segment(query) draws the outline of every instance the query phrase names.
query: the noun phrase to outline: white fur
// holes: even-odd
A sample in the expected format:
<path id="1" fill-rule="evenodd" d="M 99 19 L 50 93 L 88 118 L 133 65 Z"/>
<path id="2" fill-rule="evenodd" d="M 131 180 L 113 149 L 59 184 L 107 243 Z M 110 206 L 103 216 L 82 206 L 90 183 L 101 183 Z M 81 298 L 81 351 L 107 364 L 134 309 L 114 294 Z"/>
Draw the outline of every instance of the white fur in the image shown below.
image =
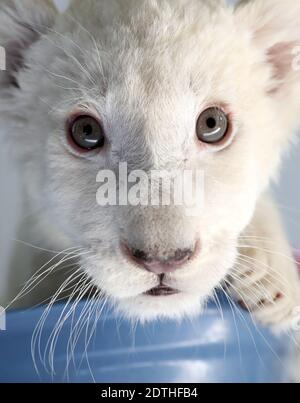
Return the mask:
<path id="1" fill-rule="evenodd" d="M 42 209 L 43 219 L 48 218 L 73 245 L 81 245 L 94 252 L 80 262 L 94 282 L 125 316 L 143 321 L 158 318 L 179 318 L 199 312 L 207 299 L 234 267 L 238 254 L 239 237 L 252 231 L 256 237 L 269 237 L 285 255 L 291 256 L 272 208 L 263 208 L 266 192 L 271 180 L 276 178 L 281 158 L 299 122 L 300 98 L 300 73 L 292 70 L 292 46 L 300 40 L 300 3 L 290 0 L 256 0 L 241 3 L 236 10 L 217 0 L 95 0 L 75 1 L 64 15 L 56 15 L 46 1 L 16 0 L 10 2 L 14 19 L 4 12 L 0 12 L 0 40 L 8 48 L 22 37 L 32 41 L 21 48 L 27 69 L 21 68 L 12 76 L 9 72 L 1 78 L 1 117 L 27 177 L 26 184 L 32 205 Z M 197 219 L 186 217 L 183 209 L 174 206 L 164 209 L 119 207 L 100 208 L 96 203 L 96 175 L 100 169 L 117 170 L 119 161 L 127 161 L 131 169 L 204 169 L 206 178 L 205 193 L 205 211 L 199 211 Z M 199 257 L 182 270 L 167 276 L 167 284 L 182 290 L 181 294 L 166 298 L 147 297 L 142 293 L 159 284 L 157 277 L 130 264 L 122 255 L 118 244 L 122 238 L 142 248 L 157 248 L 158 253 L 191 246 L 200 237 L 202 248 Z M 70 112 L 78 107 L 98 113 L 111 146 L 108 152 L 79 157 L 70 149 L 65 139 L 64 126 Z M 200 150 L 195 141 L 195 123 L 200 112 L 212 103 L 226 104 L 233 115 L 234 141 L 220 153 L 208 149 Z M 290 308 L 299 304 L 300 289 L 295 267 L 288 259 L 270 259 L 272 254 L 249 248 L 250 257 L 268 262 L 275 274 L 271 279 L 275 291 L 284 292 L 283 315 L 272 305 L 258 311 L 257 318 L 268 323 L 273 321 L 275 308 L 280 325 L 289 318 Z M 243 289 L 240 297 L 251 303 L 253 298 Z M 41 37 L 32 39 L 29 25 Z M 281 276 L 287 279 L 288 286 L 282 290 Z M 15 79 L 20 88 L 9 85 Z"/>

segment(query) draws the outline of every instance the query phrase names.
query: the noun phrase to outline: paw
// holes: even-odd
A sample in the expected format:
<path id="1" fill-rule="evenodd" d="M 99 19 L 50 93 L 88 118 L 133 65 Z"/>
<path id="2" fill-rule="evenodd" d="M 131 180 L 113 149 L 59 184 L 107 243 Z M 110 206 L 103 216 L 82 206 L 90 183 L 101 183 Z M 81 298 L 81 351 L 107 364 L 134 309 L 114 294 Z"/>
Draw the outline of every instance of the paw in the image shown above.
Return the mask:
<path id="1" fill-rule="evenodd" d="M 300 307 L 300 279 L 298 279 L 296 266 L 288 256 L 284 256 L 275 252 L 265 250 L 254 247 L 243 251 L 243 255 L 239 256 L 236 266 L 229 275 L 227 282 L 230 296 L 245 310 L 249 312 L 255 320 L 263 325 L 271 327 L 276 331 L 292 329 L 295 322 L 295 311 Z"/>

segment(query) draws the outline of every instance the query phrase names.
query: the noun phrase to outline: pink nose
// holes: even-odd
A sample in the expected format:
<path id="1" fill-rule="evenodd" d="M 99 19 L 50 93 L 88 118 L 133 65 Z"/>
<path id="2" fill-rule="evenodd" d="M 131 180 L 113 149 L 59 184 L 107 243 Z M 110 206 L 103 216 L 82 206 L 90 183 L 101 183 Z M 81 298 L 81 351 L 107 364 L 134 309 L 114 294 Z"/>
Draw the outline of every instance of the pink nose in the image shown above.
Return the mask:
<path id="1" fill-rule="evenodd" d="M 125 246 L 123 249 L 127 257 L 136 264 L 148 271 L 154 273 L 158 275 L 164 274 L 171 273 L 184 267 L 186 263 L 190 261 L 194 257 L 196 253 L 198 248 L 198 244 L 192 249 L 179 249 L 168 258 L 164 259 L 159 258 L 155 256 L 149 254 L 143 251 Z"/>

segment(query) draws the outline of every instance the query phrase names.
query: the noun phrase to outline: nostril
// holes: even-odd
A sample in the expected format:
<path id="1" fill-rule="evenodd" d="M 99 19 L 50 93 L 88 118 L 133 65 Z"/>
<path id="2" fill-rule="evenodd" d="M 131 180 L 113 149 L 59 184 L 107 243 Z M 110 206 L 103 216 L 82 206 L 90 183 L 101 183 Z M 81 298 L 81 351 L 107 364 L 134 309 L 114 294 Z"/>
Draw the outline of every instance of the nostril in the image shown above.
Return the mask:
<path id="1" fill-rule="evenodd" d="M 138 260 L 151 263 L 152 260 L 146 252 L 136 249 L 132 249 L 132 251 L 131 253 L 134 258 Z"/>
<path id="2" fill-rule="evenodd" d="M 174 256 L 174 261 L 179 262 L 183 261 L 192 257 L 194 252 L 193 250 L 189 249 L 186 249 L 182 250 L 177 250 Z"/>

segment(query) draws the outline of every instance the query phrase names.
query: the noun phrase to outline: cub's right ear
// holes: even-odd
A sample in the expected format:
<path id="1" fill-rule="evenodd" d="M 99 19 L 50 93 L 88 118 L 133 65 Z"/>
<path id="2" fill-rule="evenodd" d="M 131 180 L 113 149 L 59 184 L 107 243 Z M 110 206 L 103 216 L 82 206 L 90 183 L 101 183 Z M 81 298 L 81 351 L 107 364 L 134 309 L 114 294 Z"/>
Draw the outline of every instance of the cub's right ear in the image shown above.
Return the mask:
<path id="1" fill-rule="evenodd" d="M 0 65 L 1 69 L 6 71 L 0 71 L 0 84 L 1 88 L 12 86 L 18 86 L 18 75 L 20 71 L 26 67 L 26 54 L 30 47 L 39 40 L 42 35 L 47 33 L 49 29 L 53 26 L 57 13 L 55 6 L 51 0 L 0 0 Z"/>

